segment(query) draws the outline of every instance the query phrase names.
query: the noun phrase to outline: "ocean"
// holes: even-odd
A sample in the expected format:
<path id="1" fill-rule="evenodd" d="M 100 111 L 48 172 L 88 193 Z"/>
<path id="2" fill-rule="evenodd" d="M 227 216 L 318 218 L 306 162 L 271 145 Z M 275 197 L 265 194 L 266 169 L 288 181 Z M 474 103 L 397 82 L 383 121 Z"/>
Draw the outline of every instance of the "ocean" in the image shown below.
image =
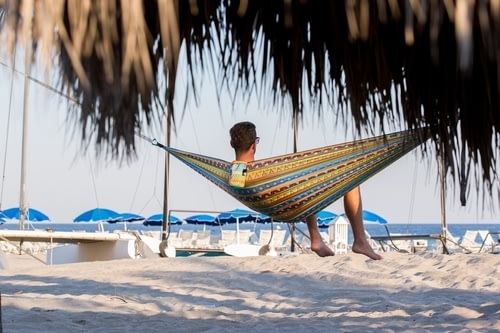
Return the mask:
<path id="1" fill-rule="evenodd" d="M 392 234 L 441 234 L 441 224 L 398 223 L 391 223 L 384 226 L 376 223 L 365 223 L 365 230 L 372 236 L 387 236 L 388 231 Z M 51 229 L 55 231 L 82 231 L 93 232 L 99 229 L 99 222 L 62 223 L 58 222 L 26 222 L 25 229 L 30 230 L 42 230 Z M 448 231 L 453 237 L 460 238 L 464 235 L 467 230 L 485 230 L 497 232 L 500 231 L 500 223 L 496 224 L 483 224 L 471 223 L 469 224 L 448 224 Z M 146 226 L 139 222 L 132 222 L 128 223 L 102 223 L 103 230 L 111 232 L 118 230 L 153 231 L 161 231 L 161 226 Z M 170 231 L 172 234 L 177 233 L 180 229 L 198 231 L 206 229 L 210 229 L 213 234 L 219 234 L 221 229 L 236 229 L 236 224 L 227 224 L 220 226 L 183 224 L 179 225 L 172 225 Z M 240 229 L 249 229 L 258 235 L 259 229 L 271 229 L 271 223 L 240 223 Z M 0 229 L 17 230 L 19 225 L 15 222 L 10 221 L 0 225 Z M 282 223 L 273 223 L 273 227 L 288 230 L 290 224 Z M 296 224 L 297 229 L 303 231 L 307 230 L 305 223 Z M 351 229 L 349 228 L 348 242 L 351 244 L 353 239 Z M 320 228 L 320 231 L 328 232 L 328 228 Z"/>

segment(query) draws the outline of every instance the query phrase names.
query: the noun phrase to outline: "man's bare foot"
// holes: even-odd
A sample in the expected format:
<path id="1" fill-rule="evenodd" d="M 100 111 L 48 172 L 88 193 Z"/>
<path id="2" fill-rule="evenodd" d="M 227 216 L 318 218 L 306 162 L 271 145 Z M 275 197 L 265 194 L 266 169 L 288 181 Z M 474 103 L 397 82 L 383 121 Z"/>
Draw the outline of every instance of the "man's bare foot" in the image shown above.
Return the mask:
<path id="1" fill-rule="evenodd" d="M 369 244 L 368 242 L 354 242 L 352 247 L 352 251 L 355 253 L 362 254 L 374 260 L 379 260 L 383 259 L 383 257 L 375 252 Z"/>
<path id="2" fill-rule="evenodd" d="M 321 257 L 333 256 L 335 255 L 333 251 L 323 242 L 317 242 L 311 244 L 311 250 Z"/>

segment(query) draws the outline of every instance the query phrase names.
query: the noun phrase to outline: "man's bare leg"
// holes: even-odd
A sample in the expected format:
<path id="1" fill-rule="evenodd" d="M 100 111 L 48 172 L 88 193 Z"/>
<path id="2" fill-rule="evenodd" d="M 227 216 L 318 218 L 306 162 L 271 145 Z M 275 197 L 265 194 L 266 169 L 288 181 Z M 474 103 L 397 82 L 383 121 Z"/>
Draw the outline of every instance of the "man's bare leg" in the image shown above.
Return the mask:
<path id="1" fill-rule="evenodd" d="M 362 216 L 362 204 L 359 186 L 344 194 L 344 209 L 352 228 L 354 240 L 352 247 L 352 251 L 359 254 L 363 254 L 374 260 L 379 260 L 384 258 L 375 252 L 367 241 Z"/>
<path id="2" fill-rule="evenodd" d="M 311 243 L 311 250 L 321 257 L 332 256 L 334 255 L 334 252 L 324 243 L 318 228 L 317 222 L 316 215 L 311 215 L 306 218 L 306 222 L 308 229 L 310 237 Z"/>

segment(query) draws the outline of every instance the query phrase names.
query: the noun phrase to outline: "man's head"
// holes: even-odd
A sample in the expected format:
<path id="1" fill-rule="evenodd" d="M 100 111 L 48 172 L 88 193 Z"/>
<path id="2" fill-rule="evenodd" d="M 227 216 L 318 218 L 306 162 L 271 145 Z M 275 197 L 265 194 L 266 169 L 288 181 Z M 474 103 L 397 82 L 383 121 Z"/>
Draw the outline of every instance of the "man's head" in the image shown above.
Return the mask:
<path id="1" fill-rule="evenodd" d="M 250 149 L 252 145 L 256 144 L 259 139 L 256 134 L 256 128 L 254 124 L 250 122 L 239 122 L 234 125 L 230 130 L 230 139 L 231 137 L 230 145 L 234 148 L 236 153 L 246 152 Z"/>

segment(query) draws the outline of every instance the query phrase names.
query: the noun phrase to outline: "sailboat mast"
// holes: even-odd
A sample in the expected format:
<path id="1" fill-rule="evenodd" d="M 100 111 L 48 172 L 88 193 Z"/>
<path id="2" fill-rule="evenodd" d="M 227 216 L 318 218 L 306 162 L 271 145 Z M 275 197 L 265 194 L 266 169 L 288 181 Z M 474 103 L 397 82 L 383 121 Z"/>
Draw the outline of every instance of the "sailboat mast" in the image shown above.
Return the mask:
<path id="1" fill-rule="evenodd" d="M 24 230 L 24 226 L 26 218 L 27 210 L 26 198 L 27 192 L 27 172 L 26 168 L 28 155 L 28 141 L 29 107 L 30 83 L 29 77 L 31 72 L 31 60 L 32 54 L 31 39 L 28 39 L 26 46 L 25 60 L 24 81 L 23 108 L 22 146 L 21 167 L 20 189 L 19 210 L 19 230 Z"/>
<path id="2" fill-rule="evenodd" d="M 293 151 L 295 154 L 298 150 L 298 115 L 297 113 L 293 113 L 292 120 L 293 124 Z M 296 224 L 292 222 L 291 226 L 290 231 L 290 238 L 291 242 L 290 247 L 291 252 L 295 252 L 295 242 Z"/>
<path id="3" fill-rule="evenodd" d="M 167 237 L 167 229 L 170 233 L 169 226 L 170 226 L 169 221 L 169 207 L 168 203 L 169 197 L 168 198 L 169 186 L 169 169 L 170 154 L 165 154 L 164 177 L 164 182 L 163 205 L 163 210 L 162 233 L 162 240 L 165 240 Z M 171 142 L 171 125 L 172 127 L 171 118 L 171 112 L 168 112 L 166 122 L 167 122 L 166 127 L 165 138 L 166 146 L 170 148 Z"/>
<path id="4" fill-rule="evenodd" d="M 445 172 L 444 154 L 443 145 L 441 145 L 441 152 L 439 162 L 440 187 L 440 192 L 441 214 L 441 230 L 442 236 L 444 240 L 444 244 L 446 245 L 447 235 L 448 232 L 446 214 L 446 179 L 445 175 L 446 171 Z"/>
<path id="5" fill-rule="evenodd" d="M 16 48 L 14 48 L 12 64 L 11 63 L 10 80 L 9 98 L 8 109 L 8 114 L 6 123 L 5 136 L 5 148 L 2 169 L 2 176 L 1 180 L 2 182 L 0 190 L 0 212 L 2 209 L 3 197 L 5 180 L 6 168 L 7 154 L 9 147 L 10 124 L 12 108 L 12 104 L 14 79 L 16 59 Z"/>

